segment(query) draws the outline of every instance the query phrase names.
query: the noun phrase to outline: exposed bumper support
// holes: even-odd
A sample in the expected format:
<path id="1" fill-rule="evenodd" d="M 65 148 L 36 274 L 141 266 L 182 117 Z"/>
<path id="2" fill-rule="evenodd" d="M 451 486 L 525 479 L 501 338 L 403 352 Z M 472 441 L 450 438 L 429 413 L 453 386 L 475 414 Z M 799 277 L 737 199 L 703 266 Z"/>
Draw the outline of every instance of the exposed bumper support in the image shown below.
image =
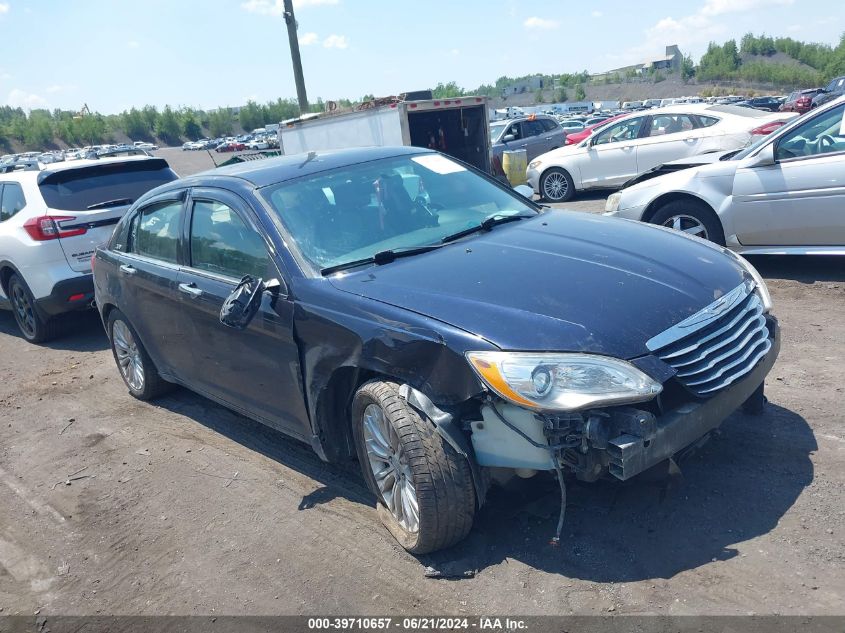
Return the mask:
<path id="1" fill-rule="evenodd" d="M 654 434 L 648 439 L 629 434 L 623 434 L 609 441 L 607 450 L 610 461 L 609 469 L 611 474 L 622 480 L 626 480 L 668 458 L 690 445 L 720 425 L 722 421 L 743 404 L 763 382 L 774 364 L 780 350 L 780 331 L 776 326 L 774 340 L 768 353 L 748 376 L 712 398 L 701 403 L 687 404 L 656 419 Z"/>

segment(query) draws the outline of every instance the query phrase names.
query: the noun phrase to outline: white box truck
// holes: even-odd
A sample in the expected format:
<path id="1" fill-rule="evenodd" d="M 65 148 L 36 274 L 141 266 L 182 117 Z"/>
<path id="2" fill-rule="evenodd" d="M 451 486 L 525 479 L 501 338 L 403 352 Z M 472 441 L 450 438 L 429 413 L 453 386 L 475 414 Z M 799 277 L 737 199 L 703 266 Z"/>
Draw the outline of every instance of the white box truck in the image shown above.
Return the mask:
<path id="1" fill-rule="evenodd" d="M 399 145 L 433 148 L 460 160 L 490 174 L 490 147 L 487 97 L 468 96 L 456 98 L 397 102 L 371 108 L 336 114 L 321 114 L 315 117 L 282 122 L 279 132 L 280 148 L 285 155 L 315 151 L 356 147 Z"/>

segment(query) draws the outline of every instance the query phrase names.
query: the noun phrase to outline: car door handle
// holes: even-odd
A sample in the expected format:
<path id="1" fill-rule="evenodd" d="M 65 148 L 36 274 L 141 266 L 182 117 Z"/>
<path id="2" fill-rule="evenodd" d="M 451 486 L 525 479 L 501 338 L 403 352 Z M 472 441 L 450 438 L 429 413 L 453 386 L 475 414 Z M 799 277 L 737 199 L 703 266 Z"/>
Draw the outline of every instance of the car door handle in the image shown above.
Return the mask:
<path id="1" fill-rule="evenodd" d="M 198 288 L 195 283 L 180 283 L 178 286 L 180 292 L 187 294 L 192 297 L 199 297 L 203 293 L 202 289 Z"/>
<path id="2" fill-rule="evenodd" d="M 119 269 L 119 271 L 127 275 L 133 275 L 138 271 L 133 266 L 126 264 L 120 265 Z"/>
<path id="3" fill-rule="evenodd" d="M 697 138 L 693 137 L 688 137 L 684 139 L 685 142 L 689 142 L 698 140 Z"/>

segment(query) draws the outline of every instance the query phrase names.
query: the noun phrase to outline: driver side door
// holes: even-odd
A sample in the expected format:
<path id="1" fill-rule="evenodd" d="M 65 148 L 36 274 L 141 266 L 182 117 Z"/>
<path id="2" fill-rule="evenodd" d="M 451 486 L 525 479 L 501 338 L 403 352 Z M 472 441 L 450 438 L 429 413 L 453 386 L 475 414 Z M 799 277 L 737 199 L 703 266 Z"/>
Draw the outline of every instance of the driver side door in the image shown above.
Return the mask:
<path id="1" fill-rule="evenodd" d="M 845 103 L 815 116 L 775 141 L 775 165 L 738 169 L 735 177 L 733 196 L 735 233 L 742 244 L 776 246 L 824 246 L 845 245 L 845 117 Z"/>
<path id="2" fill-rule="evenodd" d="M 177 284 L 183 307 L 181 311 L 183 343 L 193 354 L 193 370 L 190 377 L 191 387 L 289 434 L 307 440 L 310 434 L 301 385 L 298 347 L 293 337 L 293 303 L 288 299 L 284 279 L 271 254 L 270 243 L 262 234 L 245 201 L 228 191 L 210 188 L 191 190 L 183 238 L 185 265 L 180 272 Z M 224 325 L 219 321 L 220 308 L 243 276 L 248 274 L 266 280 L 277 279 L 282 283 L 279 291 L 264 291 L 257 315 L 245 329 L 239 330 Z"/>

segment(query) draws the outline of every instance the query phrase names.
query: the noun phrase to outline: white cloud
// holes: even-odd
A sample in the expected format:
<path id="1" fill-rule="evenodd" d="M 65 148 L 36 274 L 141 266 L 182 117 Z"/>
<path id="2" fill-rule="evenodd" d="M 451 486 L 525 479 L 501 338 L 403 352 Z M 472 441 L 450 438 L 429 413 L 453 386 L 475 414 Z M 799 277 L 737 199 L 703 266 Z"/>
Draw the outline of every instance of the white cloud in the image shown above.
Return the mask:
<path id="1" fill-rule="evenodd" d="M 139 48 L 140 45 L 138 41 L 134 40 L 130 40 L 126 44 L 128 48 L 135 49 Z"/>
<path id="2" fill-rule="evenodd" d="M 28 93 L 18 88 L 11 90 L 6 100 L 6 104 L 12 107 L 20 107 L 25 109 L 44 108 L 49 106 L 48 101 L 39 95 L 32 93 Z"/>
<path id="3" fill-rule="evenodd" d="M 8 80 L 13 78 L 13 75 L 4 70 L 0 70 L 0 80 Z"/>
<path id="4" fill-rule="evenodd" d="M 699 13 L 704 16 L 716 16 L 731 13 L 743 12 L 773 6 L 781 6 L 793 4 L 795 0 L 705 0 L 704 6 L 700 9 Z"/>
<path id="5" fill-rule="evenodd" d="M 323 46 L 326 48 L 335 48 L 344 49 L 348 47 L 348 41 L 346 36 L 332 34 L 327 36 L 323 42 Z"/>
<path id="6" fill-rule="evenodd" d="M 597 10 L 593 10 L 595 11 L 592 11 L 591 16 L 594 18 L 599 18 L 603 16 L 603 12 Z"/>
<path id="7" fill-rule="evenodd" d="M 453 56 L 459 56 L 460 54 L 460 50 L 456 48 L 454 48 L 450 50 L 450 54 Z"/>
<path id="8" fill-rule="evenodd" d="M 10 8 L 10 7 L 9 3 L 4 2 L 0 2 L 0 14 L 4 14 L 9 12 Z"/>
<path id="9" fill-rule="evenodd" d="M 49 94 L 53 94 L 61 92 L 67 92 L 77 90 L 76 86 L 67 84 L 55 84 L 46 88 L 45 92 Z"/>
<path id="10" fill-rule="evenodd" d="M 557 21 L 538 17 L 529 17 L 523 22 L 524 27 L 529 29 L 550 30 L 558 28 L 559 24 Z"/>
<path id="11" fill-rule="evenodd" d="M 241 4 L 241 8 L 247 12 L 265 15 L 270 15 L 281 16 L 284 12 L 284 5 L 283 0 L 248 0 Z M 337 5 L 340 0 L 294 0 L 294 11 L 314 6 L 322 6 Z"/>
<path id="12" fill-rule="evenodd" d="M 299 41 L 300 45 L 305 46 L 319 43 L 319 39 L 317 33 L 309 32 L 305 33 L 299 37 Z"/>

